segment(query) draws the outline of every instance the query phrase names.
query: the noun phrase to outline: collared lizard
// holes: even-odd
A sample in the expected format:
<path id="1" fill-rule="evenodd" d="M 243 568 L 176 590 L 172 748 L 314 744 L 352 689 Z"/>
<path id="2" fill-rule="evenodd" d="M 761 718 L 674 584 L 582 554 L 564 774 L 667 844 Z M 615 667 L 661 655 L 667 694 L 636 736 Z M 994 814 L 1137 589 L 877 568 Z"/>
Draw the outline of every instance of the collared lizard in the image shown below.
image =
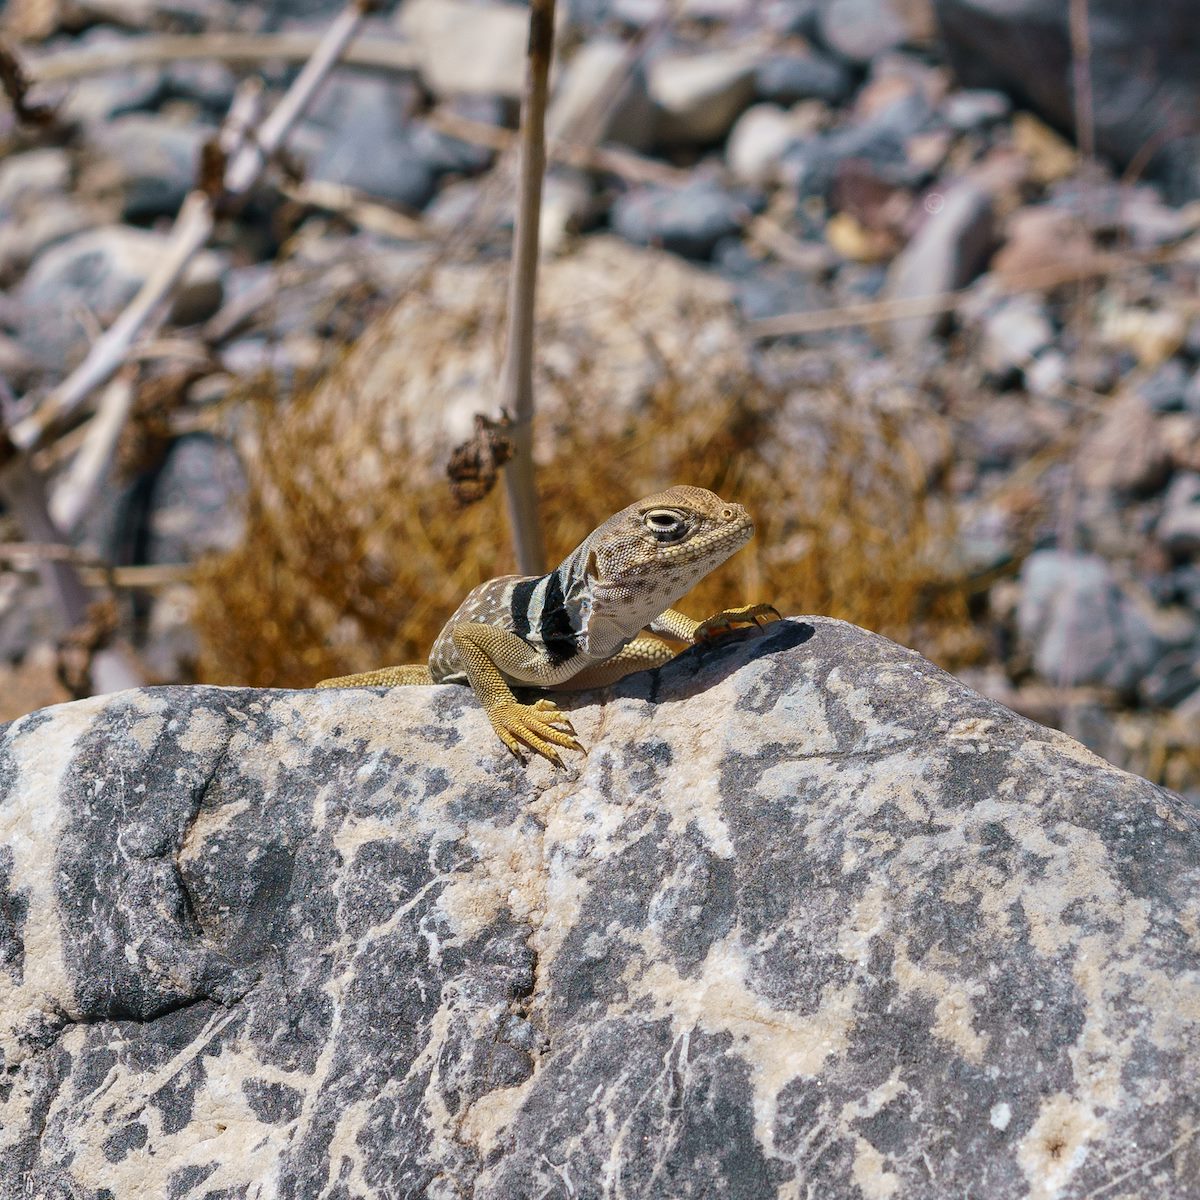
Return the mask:
<path id="1" fill-rule="evenodd" d="M 513 694 L 512 686 L 551 690 L 582 689 L 610 684 L 630 673 L 662 665 L 678 651 L 654 633 L 694 645 L 735 627 L 780 619 L 771 605 L 753 604 L 723 611 L 698 622 L 671 608 L 697 582 L 749 541 L 755 529 L 747 510 L 699 487 L 676 486 L 630 505 L 599 526 L 556 569 L 541 577 L 508 575 L 480 584 L 467 595 L 434 642 L 427 665 L 406 665 L 324 680 L 316 687 L 373 686 L 454 683 L 470 684 L 504 745 L 520 759 L 522 745 L 562 767 L 556 746 L 583 752 L 568 717 L 548 698 L 522 705 Z"/>

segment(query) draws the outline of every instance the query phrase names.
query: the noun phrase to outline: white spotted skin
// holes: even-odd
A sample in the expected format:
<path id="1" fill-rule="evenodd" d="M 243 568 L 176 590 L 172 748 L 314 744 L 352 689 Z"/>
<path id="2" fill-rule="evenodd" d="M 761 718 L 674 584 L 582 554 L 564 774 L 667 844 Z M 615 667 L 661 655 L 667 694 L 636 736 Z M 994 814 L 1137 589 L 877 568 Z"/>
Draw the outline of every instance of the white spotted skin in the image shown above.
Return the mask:
<path id="1" fill-rule="evenodd" d="M 545 603 L 551 579 L 557 575 L 563 601 L 558 625 L 567 622 L 577 650 L 568 663 L 576 672 L 611 658 L 703 578 L 749 541 L 753 534 L 753 522 L 744 508 L 703 489 L 680 485 L 637 501 L 598 526 L 551 574 L 543 577 L 508 575 L 483 583 L 469 593 L 435 640 L 428 663 L 434 682 L 468 682 L 451 633 L 458 624 L 477 623 L 516 634 L 536 648 L 544 647 Z M 676 514 L 685 533 L 676 540 L 663 542 L 647 524 L 648 515 L 665 510 Z M 526 629 L 519 628 L 513 612 L 514 589 L 536 582 L 524 611 Z"/>

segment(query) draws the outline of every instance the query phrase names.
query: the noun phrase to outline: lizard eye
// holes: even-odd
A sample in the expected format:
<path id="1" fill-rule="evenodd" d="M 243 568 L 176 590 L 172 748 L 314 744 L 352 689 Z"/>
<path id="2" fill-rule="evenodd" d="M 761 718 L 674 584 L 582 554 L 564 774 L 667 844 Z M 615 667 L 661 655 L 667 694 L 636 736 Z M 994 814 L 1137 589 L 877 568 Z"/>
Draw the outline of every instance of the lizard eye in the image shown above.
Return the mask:
<path id="1" fill-rule="evenodd" d="M 659 542 L 674 542 L 682 539 L 688 531 L 688 525 L 682 513 L 671 509 L 652 509 L 643 514 L 643 523 Z"/>

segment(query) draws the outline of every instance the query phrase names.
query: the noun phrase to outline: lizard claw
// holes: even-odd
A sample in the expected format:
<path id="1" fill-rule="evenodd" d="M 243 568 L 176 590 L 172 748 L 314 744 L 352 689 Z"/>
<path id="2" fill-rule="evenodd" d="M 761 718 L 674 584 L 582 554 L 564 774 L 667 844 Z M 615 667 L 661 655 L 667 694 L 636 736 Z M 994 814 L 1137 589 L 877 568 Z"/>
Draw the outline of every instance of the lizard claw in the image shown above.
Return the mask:
<path id="1" fill-rule="evenodd" d="M 694 639 L 697 643 L 712 641 L 738 628 L 751 625 L 759 626 L 783 619 L 781 615 L 771 604 L 753 604 L 725 610 L 703 621 L 695 632 Z"/>
<path id="2" fill-rule="evenodd" d="M 497 705 L 488 712 L 492 724 L 504 744 L 519 760 L 524 761 L 523 749 L 530 749 L 561 769 L 564 765 L 555 747 L 561 747 L 583 753 L 584 749 L 574 736 L 575 731 L 568 718 L 553 702 L 543 698 L 533 704 L 507 703 Z"/>

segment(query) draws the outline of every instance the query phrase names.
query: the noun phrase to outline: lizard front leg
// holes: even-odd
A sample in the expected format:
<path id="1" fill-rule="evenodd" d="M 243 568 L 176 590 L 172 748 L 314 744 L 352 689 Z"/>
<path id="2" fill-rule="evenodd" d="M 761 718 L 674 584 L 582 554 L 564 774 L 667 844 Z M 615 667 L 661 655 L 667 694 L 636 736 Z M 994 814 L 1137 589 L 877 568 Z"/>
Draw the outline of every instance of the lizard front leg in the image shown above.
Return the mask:
<path id="1" fill-rule="evenodd" d="M 702 621 L 697 621 L 676 610 L 668 609 L 652 622 L 650 628 L 654 632 L 663 633 L 691 644 L 710 641 L 741 626 L 760 625 L 782 620 L 781 614 L 770 604 L 752 604 L 724 610 Z"/>
<path id="2" fill-rule="evenodd" d="M 497 734 L 508 749 L 520 759 L 522 744 L 559 767 L 564 766 L 555 746 L 583 752 L 569 720 L 552 701 L 543 698 L 530 705 L 518 702 L 504 675 L 537 686 L 551 686 L 572 677 L 569 666 L 553 663 L 548 657 L 514 634 L 485 624 L 470 622 L 453 626 L 451 635 L 471 685 Z"/>
<path id="3" fill-rule="evenodd" d="M 677 655 L 678 649 L 657 637 L 641 635 L 630 642 L 609 659 L 584 668 L 560 686 L 577 689 L 607 686 L 631 674 L 663 666 Z M 713 639 L 741 624 L 761 624 L 782 619 L 771 605 L 757 604 L 724 611 L 700 623 L 675 610 L 667 610 L 650 625 L 651 630 L 693 644 Z"/>
<path id="4" fill-rule="evenodd" d="M 638 636 L 610 658 L 586 667 L 560 686 L 574 690 L 608 686 L 633 673 L 660 667 L 676 656 L 677 648 L 655 637 Z"/>

